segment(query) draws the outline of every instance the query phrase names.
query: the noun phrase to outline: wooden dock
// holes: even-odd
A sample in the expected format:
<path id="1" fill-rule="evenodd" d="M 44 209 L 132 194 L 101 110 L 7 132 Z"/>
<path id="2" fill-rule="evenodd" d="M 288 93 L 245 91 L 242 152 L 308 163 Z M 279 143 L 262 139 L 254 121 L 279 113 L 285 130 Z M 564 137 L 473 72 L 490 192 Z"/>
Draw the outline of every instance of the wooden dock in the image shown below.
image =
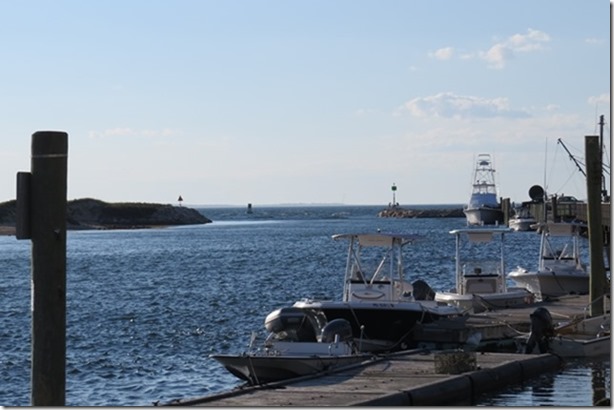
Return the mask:
<path id="1" fill-rule="evenodd" d="M 323 406 L 470 405 L 476 401 L 479 395 L 519 383 L 543 373 L 555 371 L 564 363 L 561 358 L 552 354 L 529 355 L 514 353 L 486 352 L 465 352 L 474 363 L 470 370 L 459 373 L 444 370 L 436 365 L 441 362 L 442 355 L 457 354 L 459 350 L 433 350 L 420 348 L 386 355 L 358 364 L 322 373 L 260 386 L 239 387 L 235 389 L 205 397 L 175 400 L 162 405 L 171 406 L 213 406 L 218 407 L 297 406 L 308 407 Z M 555 322 L 563 322 L 581 318 L 588 314 L 589 295 L 568 295 L 552 301 L 538 303 L 529 307 L 499 310 L 470 316 L 462 327 L 453 324 L 436 330 L 441 336 L 441 341 L 449 344 L 456 338 L 462 339 L 471 331 L 481 331 L 486 338 L 495 338 L 510 332 L 529 332 L 529 315 L 540 305 L 549 309 Z M 430 333 L 425 339 L 437 337 L 437 333 Z M 609 298 L 604 304 L 610 309 Z"/>
<path id="2" fill-rule="evenodd" d="M 529 355 L 491 353 L 475 353 L 476 370 L 457 374 L 440 373 L 436 371 L 436 353 L 417 350 L 388 355 L 369 362 L 340 369 L 321 375 L 310 376 L 259 386 L 240 388 L 223 393 L 200 398 L 174 401 L 166 405 L 178 406 L 253 407 L 268 406 L 297 406 L 306 407 L 329 406 L 463 405 L 471 405 L 481 394 L 519 383 L 545 372 L 557 370 L 563 363 L 559 357 L 550 354 Z"/>

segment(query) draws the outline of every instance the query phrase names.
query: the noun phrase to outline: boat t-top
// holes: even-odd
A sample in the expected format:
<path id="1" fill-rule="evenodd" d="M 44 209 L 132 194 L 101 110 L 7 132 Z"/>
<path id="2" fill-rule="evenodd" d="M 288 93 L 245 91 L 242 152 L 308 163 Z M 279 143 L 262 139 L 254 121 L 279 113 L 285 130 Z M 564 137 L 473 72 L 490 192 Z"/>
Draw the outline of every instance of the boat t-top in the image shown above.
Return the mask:
<path id="1" fill-rule="evenodd" d="M 523 267 L 518 267 L 507 275 L 519 286 L 524 287 L 537 296 L 538 300 L 544 300 L 558 297 L 568 294 L 585 294 L 589 292 L 590 275 L 587 266 L 581 262 L 579 239 L 581 229 L 587 228 L 585 224 L 570 222 L 549 222 L 539 224 L 538 229 L 541 235 L 538 265 L 536 270 L 529 270 Z"/>
<path id="2" fill-rule="evenodd" d="M 534 302 L 534 295 L 524 288 L 516 287 L 507 288 L 505 273 L 504 246 L 504 235 L 513 230 L 505 227 L 470 227 L 449 231 L 455 238 L 456 247 L 455 258 L 455 277 L 456 287 L 447 292 L 436 292 L 435 300 L 442 303 L 454 304 L 467 311 L 475 313 L 504 308 L 525 307 Z"/>
<path id="3" fill-rule="evenodd" d="M 405 349 L 412 346 L 412 333 L 417 323 L 428 323 L 444 318 L 460 316 L 463 312 L 457 307 L 438 303 L 433 300 L 418 300 L 414 293 L 414 286 L 404 276 L 403 248 L 419 239 L 416 235 L 375 232 L 375 233 L 343 234 L 332 235 L 333 240 L 345 240 L 349 243 L 344 278 L 343 296 L 341 300 L 321 300 L 305 299 L 295 302 L 293 307 L 304 310 L 309 310 L 323 313 L 328 321 L 343 319 L 350 323 L 355 340 L 360 340 L 360 351 L 391 351 Z"/>

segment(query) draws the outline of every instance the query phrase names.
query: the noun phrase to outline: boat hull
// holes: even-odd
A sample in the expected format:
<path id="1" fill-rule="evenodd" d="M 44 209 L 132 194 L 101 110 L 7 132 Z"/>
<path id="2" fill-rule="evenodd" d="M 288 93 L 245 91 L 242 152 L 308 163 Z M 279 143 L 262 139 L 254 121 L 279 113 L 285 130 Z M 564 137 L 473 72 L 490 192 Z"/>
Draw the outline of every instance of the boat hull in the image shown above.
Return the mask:
<path id="1" fill-rule="evenodd" d="M 530 219 L 517 218 L 513 219 L 508 220 L 508 226 L 515 231 L 532 231 L 536 230 L 531 226 L 533 226 L 537 223 L 535 219 Z"/>
<path id="2" fill-rule="evenodd" d="M 489 310 L 526 307 L 531 305 L 534 301 L 534 296 L 523 287 L 522 289 L 512 290 L 508 292 L 501 293 L 467 294 L 463 295 L 451 292 L 437 292 L 434 299 L 438 302 L 450 304 L 458 306 L 464 310 L 470 310 L 474 313 L 479 313 Z"/>
<path id="3" fill-rule="evenodd" d="M 482 207 L 472 208 L 468 207 L 463 210 L 469 225 L 499 225 L 503 223 L 503 211 L 499 208 Z"/>
<path id="4" fill-rule="evenodd" d="M 541 300 L 563 296 L 569 294 L 587 294 L 589 290 L 590 281 L 588 272 L 575 270 L 565 271 L 527 271 L 523 269 L 518 269 L 508 274 L 508 278 L 516 282 L 518 286 L 526 288 L 530 292 L 534 294 Z"/>
<path id="5" fill-rule="evenodd" d="M 374 351 L 381 350 L 392 351 L 405 349 L 412 346 L 412 331 L 416 323 L 430 323 L 444 317 L 458 316 L 462 313 L 459 308 L 448 306 L 440 306 L 434 301 L 408 302 L 401 303 L 381 302 L 354 302 L 312 301 L 306 300 L 297 302 L 292 306 L 303 309 L 311 309 L 323 312 L 328 321 L 336 319 L 345 319 L 351 324 L 353 336 L 361 351 Z M 373 343 L 369 341 L 379 341 L 383 343 Z"/>
<path id="6" fill-rule="evenodd" d="M 252 385 L 274 382 L 317 373 L 369 360 L 372 356 L 366 355 L 322 356 L 267 356 L 245 355 L 212 355 L 211 357 L 223 365 L 230 373 Z"/>

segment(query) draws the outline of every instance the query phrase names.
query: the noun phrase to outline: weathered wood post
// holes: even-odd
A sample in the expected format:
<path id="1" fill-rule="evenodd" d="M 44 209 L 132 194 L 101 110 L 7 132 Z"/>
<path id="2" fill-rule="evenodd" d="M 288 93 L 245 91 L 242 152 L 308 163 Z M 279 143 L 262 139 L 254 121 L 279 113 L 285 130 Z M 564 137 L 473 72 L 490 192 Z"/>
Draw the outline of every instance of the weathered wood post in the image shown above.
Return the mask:
<path id="1" fill-rule="evenodd" d="M 606 280 L 604 264 L 604 255 L 601 208 L 601 191 L 602 169 L 599 141 L 597 136 L 585 136 L 586 175 L 587 187 L 587 211 L 589 242 L 590 266 L 590 316 L 597 316 L 604 313 L 602 297 L 606 294 Z"/>
<path id="2" fill-rule="evenodd" d="M 31 173 L 18 173 L 17 194 L 17 239 L 31 239 L 32 304 L 31 406 L 65 406 L 66 326 L 66 208 L 68 136 L 66 132 L 47 131 L 39 131 L 32 134 L 31 147 Z"/>

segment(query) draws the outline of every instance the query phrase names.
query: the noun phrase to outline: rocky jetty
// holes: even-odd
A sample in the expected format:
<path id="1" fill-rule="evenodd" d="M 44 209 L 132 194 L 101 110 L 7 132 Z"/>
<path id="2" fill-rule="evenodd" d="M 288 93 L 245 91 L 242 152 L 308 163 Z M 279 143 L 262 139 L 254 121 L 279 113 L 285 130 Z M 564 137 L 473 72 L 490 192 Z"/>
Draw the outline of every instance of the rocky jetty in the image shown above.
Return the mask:
<path id="1" fill-rule="evenodd" d="M 442 208 L 422 209 L 418 210 L 412 209 L 407 209 L 397 206 L 391 206 L 379 212 L 377 217 L 407 218 L 465 218 L 462 208 Z"/>
<path id="2" fill-rule="evenodd" d="M 99 200 L 87 198 L 67 201 L 67 229 L 139 229 L 155 227 L 200 224 L 213 222 L 196 210 L 188 207 L 174 206 L 166 204 L 144 203 L 109 203 Z M 0 232 L 8 233 L 15 226 L 16 214 L 16 200 L 0 203 Z"/>

